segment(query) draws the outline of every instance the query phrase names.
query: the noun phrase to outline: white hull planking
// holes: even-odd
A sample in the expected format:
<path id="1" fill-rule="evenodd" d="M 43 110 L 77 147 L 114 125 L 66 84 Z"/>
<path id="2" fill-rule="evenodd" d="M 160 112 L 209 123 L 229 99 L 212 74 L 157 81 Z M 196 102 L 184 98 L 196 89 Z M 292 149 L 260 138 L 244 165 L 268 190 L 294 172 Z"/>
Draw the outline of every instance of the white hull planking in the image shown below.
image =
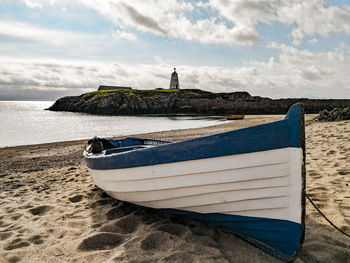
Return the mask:
<path id="1" fill-rule="evenodd" d="M 204 159 L 141 167 L 106 170 L 96 170 L 90 169 L 96 184 L 114 198 L 143 206 L 155 208 L 167 208 L 204 213 L 217 213 L 288 220 L 301 224 L 302 158 L 302 148 L 285 148 L 274 150 Z"/>

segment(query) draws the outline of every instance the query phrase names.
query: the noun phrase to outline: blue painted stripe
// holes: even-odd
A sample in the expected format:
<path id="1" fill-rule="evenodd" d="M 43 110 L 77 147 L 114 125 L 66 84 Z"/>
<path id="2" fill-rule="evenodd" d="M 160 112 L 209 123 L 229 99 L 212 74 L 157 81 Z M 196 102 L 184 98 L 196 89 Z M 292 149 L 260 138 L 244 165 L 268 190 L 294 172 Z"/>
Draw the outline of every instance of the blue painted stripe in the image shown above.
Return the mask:
<path id="1" fill-rule="evenodd" d="M 228 230 L 238 235 L 250 243 L 280 259 L 286 261 L 291 261 L 297 254 L 300 251 L 303 237 L 303 228 L 301 224 L 285 220 L 284 220 L 250 217 L 220 214 L 203 214 L 192 212 L 169 209 L 162 209 L 162 212 L 180 215 L 184 215 L 191 218 L 205 222 L 209 224 L 218 226 Z"/>
<path id="2" fill-rule="evenodd" d="M 168 163 L 232 155 L 262 151 L 292 147 L 301 148 L 301 142 L 300 126 L 301 112 L 300 105 L 296 104 L 291 107 L 284 120 L 271 123 L 204 137 L 189 140 L 181 142 L 162 145 L 155 147 L 128 151 L 115 155 L 107 155 L 100 157 L 92 157 L 86 156 L 87 166 L 92 169 L 96 169 L 100 170 L 107 169 L 115 169 L 154 165 Z M 113 144 L 118 141 L 112 141 Z"/>
<path id="3" fill-rule="evenodd" d="M 117 147 L 128 147 L 144 145 L 145 143 L 157 145 L 167 144 L 171 142 L 167 141 L 153 139 L 143 138 L 137 138 L 129 137 L 131 138 L 127 138 L 120 140 L 110 140 L 108 141 Z"/>

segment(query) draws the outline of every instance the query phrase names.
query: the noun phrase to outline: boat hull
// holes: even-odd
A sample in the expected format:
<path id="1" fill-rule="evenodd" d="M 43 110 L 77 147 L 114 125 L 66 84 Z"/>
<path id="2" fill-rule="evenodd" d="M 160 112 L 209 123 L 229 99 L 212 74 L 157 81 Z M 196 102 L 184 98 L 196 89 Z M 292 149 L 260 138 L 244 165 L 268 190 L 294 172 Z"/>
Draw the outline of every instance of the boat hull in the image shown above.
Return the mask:
<path id="1" fill-rule="evenodd" d="M 228 121 L 229 120 L 239 120 L 244 119 L 245 115 L 230 115 L 226 117 Z"/>
<path id="2" fill-rule="evenodd" d="M 286 261 L 292 260 L 300 249 L 304 236 L 304 212 L 305 202 L 304 198 L 305 184 L 303 116 L 301 105 L 295 105 L 283 121 L 177 143 L 158 146 L 153 148 L 141 149 L 119 154 L 106 156 L 90 156 L 85 154 L 88 166 L 96 184 L 114 198 L 145 207 L 155 208 L 170 213 L 185 215 L 232 231 L 251 243 L 279 258 Z"/>

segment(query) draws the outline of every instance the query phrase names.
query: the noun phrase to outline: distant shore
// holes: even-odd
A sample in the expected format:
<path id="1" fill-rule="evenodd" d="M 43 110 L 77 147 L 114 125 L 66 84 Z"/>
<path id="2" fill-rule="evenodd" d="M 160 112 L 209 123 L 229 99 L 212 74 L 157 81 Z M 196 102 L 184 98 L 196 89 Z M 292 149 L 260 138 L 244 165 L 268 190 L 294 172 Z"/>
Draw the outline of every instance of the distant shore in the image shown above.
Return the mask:
<path id="1" fill-rule="evenodd" d="M 303 102 L 305 113 L 314 114 L 326 109 L 330 110 L 334 108 L 342 108 L 350 106 L 350 99 L 315 99 L 297 98 L 275 99 L 251 95 L 247 92 L 215 93 L 198 89 L 176 89 L 172 90 L 166 89 L 145 90 L 127 89 L 117 89 L 115 90 L 102 90 L 83 94 L 79 96 L 71 96 L 58 99 L 48 110 L 55 111 L 61 111 L 78 112 L 95 114 L 129 115 L 152 114 L 163 114 L 172 115 L 176 114 L 209 115 L 253 114 L 286 114 L 288 110 L 293 104 Z"/>
<path id="2" fill-rule="evenodd" d="M 82 151 L 86 144 L 86 140 L 2 148 L 0 154 L 0 262 L 106 262 L 155 262 L 281 262 L 233 235 L 221 229 L 181 217 L 163 215 L 151 209 L 137 209 L 125 203 L 112 199 L 95 186 L 83 160 Z M 328 122 L 314 122 L 311 115 L 306 115 L 307 192 L 327 216 L 346 232 L 350 232 L 350 194 L 350 144 L 347 137 L 350 132 L 350 121 Z M 329 226 L 307 202 L 306 213 L 306 233 L 304 247 L 295 262 L 347 262 L 350 254 L 350 240 Z M 203 136 L 270 122 L 282 119 L 284 115 L 271 115 L 267 116 L 247 116 L 246 119 L 203 128 L 158 132 L 138 136 L 177 141 Z"/>

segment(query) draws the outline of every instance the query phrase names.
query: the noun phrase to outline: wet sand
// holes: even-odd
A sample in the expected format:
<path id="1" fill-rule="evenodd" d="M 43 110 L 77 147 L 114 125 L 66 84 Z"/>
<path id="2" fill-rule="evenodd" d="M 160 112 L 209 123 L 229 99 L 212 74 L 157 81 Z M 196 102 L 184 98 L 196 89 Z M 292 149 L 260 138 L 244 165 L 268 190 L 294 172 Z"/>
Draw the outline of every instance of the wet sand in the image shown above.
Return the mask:
<path id="1" fill-rule="evenodd" d="M 138 208 L 111 198 L 95 186 L 83 162 L 82 151 L 87 141 L 75 141 L 0 149 L 0 262 L 237 262 L 281 262 L 224 230 L 182 217 L 161 214 L 154 210 Z M 350 121 L 320 123 L 311 121 L 312 116 L 307 116 L 306 138 L 307 164 L 307 192 L 326 215 L 346 232 L 350 232 Z M 350 262 L 350 240 L 329 226 L 307 201 L 306 215 L 306 233 L 304 246 L 296 262 Z M 171 131 L 141 135 L 145 137 L 178 141 L 279 120 L 284 116 L 247 116 L 246 120 L 229 122 L 221 125 L 196 129 Z"/>

